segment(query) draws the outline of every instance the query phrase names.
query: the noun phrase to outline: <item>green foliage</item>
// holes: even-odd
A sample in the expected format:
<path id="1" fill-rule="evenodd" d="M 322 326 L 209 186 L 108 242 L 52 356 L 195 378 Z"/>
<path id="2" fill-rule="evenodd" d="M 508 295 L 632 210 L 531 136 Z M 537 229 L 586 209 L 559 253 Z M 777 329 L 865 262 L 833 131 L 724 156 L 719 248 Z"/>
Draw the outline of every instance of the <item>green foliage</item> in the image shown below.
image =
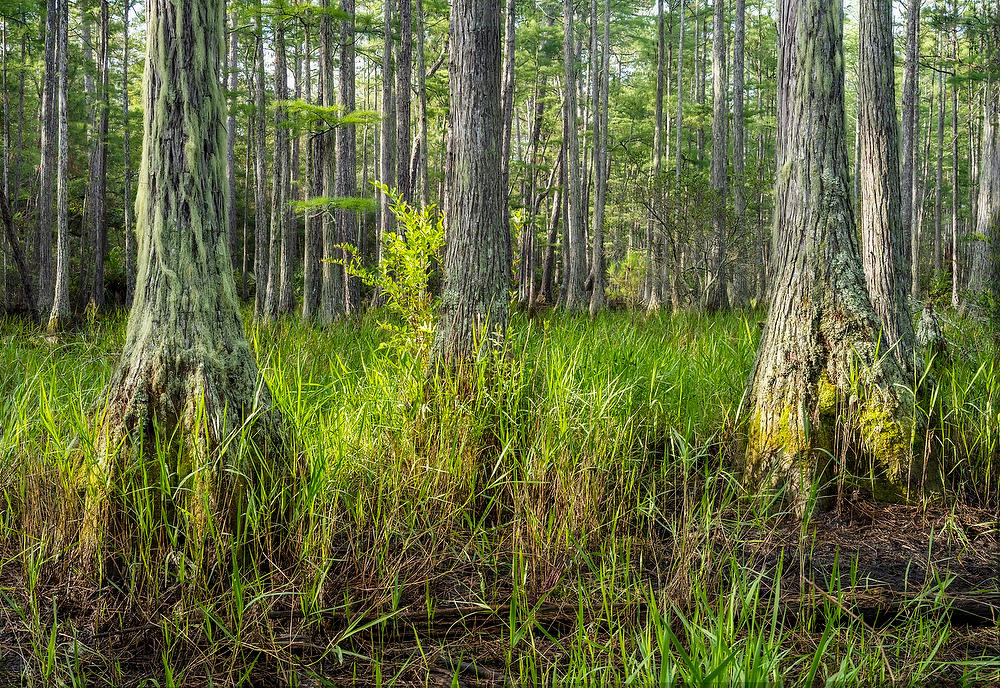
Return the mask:
<path id="1" fill-rule="evenodd" d="M 389 333 L 389 339 L 381 345 L 422 360 L 427 359 L 433 339 L 435 320 L 439 300 L 431 293 L 430 284 L 435 265 L 439 262 L 444 244 L 443 218 L 434 205 L 417 208 L 404 201 L 400 193 L 382 184 L 374 185 L 391 199 L 391 209 L 399 225 L 397 232 L 382 232 L 381 261 L 373 268 L 364 265 L 353 246 L 346 244 L 341 246 L 351 258 L 347 265 L 347 271 L 375 289 L 383 301 L 388 317 L 380 321 L 381 327 Z"/>
<path id="2" fill-rule="evenodd" d="M 646 278 L 648 267 L 648 261 L 645 253 L 629 249 L 623 259 L 609 264 L 607 295 L 610 302 L 635 309 L 641 305 L 641 288 Z"/>
<path id="3" fill-rule="evenodd" d="M 295 212 L 309 212 L 320 211 L 331 212 L 337 209 L 343 209 L 359 214 L 367 214 L 375 211 L 377 205 L 373 199 L 361 197 L 313 197 L 303 201 L 292 201 L 290 204 Z"/>

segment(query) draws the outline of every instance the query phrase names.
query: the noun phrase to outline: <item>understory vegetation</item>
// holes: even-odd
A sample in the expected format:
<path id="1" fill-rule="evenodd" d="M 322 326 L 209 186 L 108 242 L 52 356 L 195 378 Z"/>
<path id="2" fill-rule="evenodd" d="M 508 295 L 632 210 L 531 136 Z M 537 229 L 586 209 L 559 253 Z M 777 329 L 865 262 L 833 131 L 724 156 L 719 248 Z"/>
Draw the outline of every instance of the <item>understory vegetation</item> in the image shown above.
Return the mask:
<path id="1" fill-rule="evenodd" d="M 93 438 L 94 416 L 123 342 L 124 312 L 54 339 L 14 320 L 0 321 L 0 610 L 0 683 L 44 686 L 361 685 L 749 685 L 963 684 L 1000 682 L 997 591 L 1000 374 L 990 349 L 989 324 L 958 314 L 943 317 L 950 352 L 929 363 L 937 440 L 956 466 L 946 494 L 920 504 L 878 505 L 844 477 L 837 509 L 800 522 L 779 494 L 747 493 L 736 470 L 745 440 L 737 413 L 757 346 L 761 313 L 737 310 L 716 316 L 603 313 L 594 320 L 549 313 L 516 316 L 502 354 L 473 364 L 473 375 L 429 376 L 424 358 L 393 340 L 376 311 L 321 331 L 291 318 L 267 324 L 247 320 L 247 334 L 272 395 L 291 426 L 292 448 L 303 468 L 293 484 L 259 489 L 229 522 L 193 529 L 185 510 L 192 478 L 155 470 L 156 461 L 108 496 L 129 525 L 101 538 L 102 567 L 77 566 L 73 534 L 83 501 L 79 465 Z M 166 467 L 177 438 L 162 437 L 146 452 Z M 239 433 L 218 449 L 223 456 L 244 451 Z"/>

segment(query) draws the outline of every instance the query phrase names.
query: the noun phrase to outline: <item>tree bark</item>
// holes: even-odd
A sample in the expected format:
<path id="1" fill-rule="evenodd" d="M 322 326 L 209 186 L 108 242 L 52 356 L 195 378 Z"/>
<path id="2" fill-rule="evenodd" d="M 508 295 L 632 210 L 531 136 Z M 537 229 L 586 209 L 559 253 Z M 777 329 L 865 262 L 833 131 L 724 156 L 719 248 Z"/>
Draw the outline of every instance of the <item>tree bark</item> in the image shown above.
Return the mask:
<path id="1" fill-rule="evenodd" d="M 908 277 L 909 233 L 902 227 L 900 191 L 899 136 L 895 105 L 895 82 L 891 0 L 862 0 L 860 7 L 859 50 L 859 115 L 862 255 L 868 293 L 882 326 L 884 350 L 892 350 L 904 371 L 910 371 L 913 365 L 914 331 L 907 297 Z"/>
<path id="2" fill-rule="evenodd" d="M 935 215 L 934 238 L 934 263 L 935 275 L 939 275 L 943 269 L 943 236 L 942 211 L 943 205 L 942 201 L 944 138 L 944 123 L 946 111 L 945 98 L 945 82 L 943 73 L 938 73 L 939 85 L 938 100 L 937 143 L 937 157 L 935 187 Z M 939 39 L 939 47 L 943 47 L 943 39 Z"/>
<path id="3" fill-rule="evenodd" d="M 260 0 L 257 0 L 255 7 L 255 106 L 254 110 L 255 124 L 255 249 L 254 264 L 255 286 L 255 314 L 258 319 L 265 317 L 265 310 L 268 275 L 270 269 L 269 230 L 267 217 L 266 170 L 266 100 L 264 66 L 263 29 Z"/>
<path id="4" fill-rule="evenodd" d="M 130 307 L 133 299 L 135 287 L 135 263 L 136 251 L 133 221 L 133 210 L 129 110 L 129 36 L 128 31 L 131 0 L 125 0 L 123 11 L 122 101 L 123 139 L 124 227 L 124 243 L 126 270 L 126 306 Z"/>
<path id="5" fill-rule="evenodd" d="M 303 295 L 302 318 L 307 321 L 311 320 L 317 312 L 320 304 L 322 283 L 321 278 L 322 235 L 321 228 L 321 216 L 319 212 L 307 208 L 304 213 L 304 228 Z M 319 137 L 311 124 L 305 131 L 306 143 L 304 148 L 306 176 L 305 191 L 305 200 L 322 196 L 321 180 L 323 174 L 317 164 L 320 153 Z M 304 78 L 306 103 L 315 104 L 313 97 L 312 86 L 311 31 L 307 25 L 305 31 Z M 322 95 L 322 82 L 318 87 L 318 93 Z"/>
<path id="6" fill-rule="evenodd" d="M 895 357 L 879 355 L 879 323 L 868 296 L 857 242 L 851 197 L 844 116 L 843 8 L 840 0 L 778 0 L 778 110 L 774 274 L 767 319 L 747 392 L 749 413 L 747 475 L 751 483 L 785 484 L 800 515 L 808 508 L 813 479 L 826 483 L 833 458 L 842 458 L 837 441 L 843 431 L 856 438 L 857 475 L 873 476 L 877 497 L 904 494 L 921 475 L 911 475 L 913 421 L 898 390 L 905 380 Z M 860 371 L 860 385 L 852 386 L 852 371 Z M 828 500 L 821 499 L 816 506 L 828 506 Z"/>
<path id="7" fill-rule="evenodd" d="M 397 54 L 396 71 L 396 147 L 398 158 L 396 169 L 396 188 L 407 202 L 412 201 L 412 191 L 408 168 L 405 157 L 410 148 L 411 139 L 410 128 L 412 69 L 412 0 L 397 0 L 400 37 Z"/>
<path id="8" fill-rule="evenodd" d="M 394 69 L 392 31 L 392 0 L 384 0 L 383 5 L 383 31 L 384 37 L 382 75 L 382 106 L 380 128 L 380 147 L 379 182 L 391 188 L 396 186 L 396 121 L 395 102 L 393 94 Z M 381 235 L 394 231 L 395 219 L 391 209 L 391 199 L 387 194 L 379 192 L 380 202 L 379 240 L 376 245 L 378 261 L 381 262 Z"/>
<path id="9" fill-rule="evenodd" d="M 343 240 L 342 228 L 337 223 L 333 213 L 325 211 L 322 222 L 323 257 L 322 272 L 323 279 L 321 293 L 320 322 L 327 327 L 345 313 L 345 288 L 343 267 L 333 261 L 342 256 L 341 250 L 336 248 Z M 320 54 L 323 106 L 333 108 L 336 104 L 336 81 L 334 71 L 334 38 L 332 21 L 325 12 L 320 27 Z M 336 187 L 335 173 L 336 169 L 336 134 L 328 130 L 323 136 L 320 166 L 322 177 L 322 196 L 329 198 L 334 196 Z M 329 0 L 323 0 L 323 8 L 329 7 Z"/>
<path id="10" fill-rule="evenodd" d="M 983 101 L 983 121 L 980 137 L 976 237 L 970 248 L 972 253 L 969 286 L 970 293 L 981 294 L 988 290 L 995 292 L 1000 279 L 997 240 L 1000 235 L 1000 86 L 996 81 L 985 86 L 987 94 Z"/>
<path id="11" fill-rule="evenodd" d="M 958 107 L 958 85 L 954 82 L 951 89 L 952 123 L 951 141 L 952 147 L 952 187 L 951 230 L 952 261 L 951 300 L 952 306 L 956 308 L 959 306 L 962 277 L 961 262 L 962 244 L 959 234 L 958 199 L 959 184 Z M 957 30 L 953 28 L 952 35 L 953 60 L 957 70 L 958 60 L 958 43 Z M 958 16 L 957 6 L 953 1 L 953 13 Z"/>
<path id="12" fill-rule="evenodd" d="M 663 136 L 663 106 L 666 65 L 664 7 L 665 0 L 657 0 L 657 50 L 656 85 L 654 107 L 652 166 L 650 173 L 650 199 L 654 198 L 653 189 L 657 187 L 662 168 Z M 657 231 L 652 207 L 647 211 L 646 224 L 646 245 L 647 265 L 645 290 L 647 312 L 654 312 L 660 309 L 662 289 L 660 283 L 665 258 L 662 239 Z"/>
<path id="13" fill-rule="evenodd" d="M 706 290 L 706 308 L 710 313 L 729 308 L 727 265 L 728 242 L 727 229 L 727 180 L 729 139 L 728 124 L 726 57 L 727 53 L 725 31 L 724 0 L 715 0 L 713 24 L 713 98 L 712 153 L 710 173 L 710 186 L 714 193 L 712 254 L 709 281 Z"/>
<path id="14" fill-rule="evenodd" d="M 355 0 L 341 0 L 341 10 L 344 16 L 341 22 L 340 51 L 340 105 L 345 116 L 354 112 L 356 106 L 355 91 L 355 47 L 354 42 Z M 344 198 L 354 198 L 357 194 L 357 184 L 356 127 L 352 123 L 337 129 L 337 172 L 336 183 L 337 195 Z M 362 236 L 360 219 L 353 211 L 343 208 L 337 210 L 337 224 L 344 240 L 354 245 L 358 250 L 362 249 Z M 361 311 L 361 292 L 359 278 L 346 276 L 346 311 L 353 313 Z M 337 265 L 337 269 L 343 271 L 343 266 Z"/>
<path id="15" fill-rule="evenodd" d="M 608 181 L 608 102 L 610 55 L 610 0 L 605 0 L 604 6 L 603 29 L 600 70 L 597 76 L 598 86 L 598 96 L 594 105 L 594 146 L 595 188 L 592 238 L 593 242 L 592 269 L 592 284 L 589 316 L 593 317 L 606 307 L 606 278 L 604 229 L 605 209 Z"/>
<path id="16" fill-rule="evenodd" d="M 750 239 L 746 214 L 745 187 L 745 144 L 744 99 L 745 15 L 745 0 L 736 0 L 734 8 L 733 67 L 733 171 L 734 225 L 732 233 L 738 243 L 736 268 L 733 272 L 732 306 L 737 307 L 746 307 L 750 300 L 750 286 L 748 277 L 751 272 L 751 265 L 748 254 Z"/>
<path id="17" fill-rule="evenodd" d="M 564 248 L 567 269 L 564 278 L 566 293 L 565 308 L 570 311 L 581 310 L 587 306 L 586 288 L 586 252 L 581 191 L 580 149 L 578 131 L 576 60 L 574 46 L 574 6 L 572 0 L 564 0 L 564 76 L 565 80 L 564 97 L 564 134 L 566 141 L 567 210 L 568 214 L 566 232 L 568 243 Z"/>
<path id="18" fill-rule="evenodd" d="M 236 216 L 236 163 L 235 159 L 236 121 L 235 94 L 237 87 L 238 34 L 237 30 L 237 19 L 234 13 L 232 17 L 232 28 L 228 31 L 229 45 L 227 64 L 228 72 L 228 119 L 227 126 L 229 135 L 227 151 L 227 191 L 229 198 L 229 246 L 233 270 L 239 270 L 238 253 L 238 242 Z"/>
<path id="19" fill-rule="evenodd" d="M 168 461 L 170 474 L 180 481 L 190 476 L 185 507 L 196 535 L 208 535 L 207 511 L 219 514 L 224 525 L 236 513 L 251 480 L 255 492 L 268 487 L 260 484 L 288 473 L 281 445 L 281 422 L 243 332 L 228 246 L 225 164 L 226 149 L 225 100 L 219 82 L 219 63 L 224 44 L 224 3 L 220 0 L 150 0 L 147 5 L 147 55 L 143 85 L 144 136 L 136 205 L 139 242 L 137 289 L 120 361 L 102 398 L 95 465 L 89 476 L 88 502 L 81 537 L 85 555 L 95 553 L 97 541 L 110 528 L 126 528 L 108 496 L 114 482 L 133 479 L 121 452 L 134 452 L 141 460 Z M 218 448 L 234 433 L 244 432 L 260 451 L 219 453 Z M 155 437 L 177 437 L 184 450 L 155 456 Z"/>
<path id="20" fill-rule="evenodd" d="M 919 75 L 918 56 L 919 20 L 922 0 L 908 0 L 906 32 L 906 50 L 903 79 L 902 108 L 902 175 L 900 184 L 901 198 L 901 231 L 909 235 L 910 254 L 907 258 L 906 266 L 910 277 L 910 297 L 916 301 L 920 293 L 917 272 L 918 260 L 918 245 L 915 220 L 917 199 L 915 154 L 917 143 L 917 118 L 918 108 L 917 95 Z"/>
<path id="21" fill-rule="evenodd" d="M 50 312 L 54 293 L 52 266 L 52 214 L 54 202 L 54 185 L 56 162 L 56 131 L 57 117 L 56 94 L 56 76 L 57 72 L 56 47 L 58 28 L 58 0 L 46 0 L 46 26 L 44 46 L 44 69 L 40 139 L 41 157 L 39 169 L 40 179 L 38 202 L 38 234 L 36 242 L 37 270 L 37 317 L 43 317 Z"/>
<path id="22" fill-rule="evenodd" d="M 69 279 L 68 189 L 68 12 L 68 0 L 57 0 L 59 20 L 57 53 L 58 71 L 57 99 L 58 103 L 57 205 L 57 249 L 56 280 L 53 302 L 47 325 L 47 332 L 52 333 L 60 331 L 68 324 L 71 314 L 68 285 Z"/>
<path id="23" fill-rule="evenodd" d="M 448 240 L 444 270 L 445 276 L 433 355 L 439 363 L 458 365 L 475 355 L 481 345 L 489 347 L 501 345 L 508 323 L 508 269 L 506 264 L 500 160 L 502 132 L 500 105 L 500 23 L 501 9 L 499 0 L 454 0 L 451 7 L 449 78 L 450 87 L 448 192 L 445 211 Z"/>
<path id="24" fill-rule="evenodd" d="M 88 307 L 99 312 L 103 307 L 105 298 L 104 267 L 107 248 L 106 213 L 106 180 L 109 120 L 109 62 L 108 58 L 109 30 L 109 15 L 108 0 L 100 0 L 100 15 L 98 31 L 98 88 L 96 110 L 96 132 L 92 143 L 94 152 L 93 164 L 90 171 L 92 181 L 90 221 L 93 251 L 93 278 Z"/>
<path id="25" fill-rule="evenodd" d="M 276 103 L 274 110 L 274 128 L 272 186 L 268 269 L 264 311 L 265 318 L 273 319 L 282 311 L 283 281 L 286 273 L 285 256 L 286 215 L 288 168 L 288 133 L 284 108 Z M 284 29 L 280 18 L 276 18 L 274 33 L 274 96 L 277 103 L 287 100 L 287 80 Z"/>

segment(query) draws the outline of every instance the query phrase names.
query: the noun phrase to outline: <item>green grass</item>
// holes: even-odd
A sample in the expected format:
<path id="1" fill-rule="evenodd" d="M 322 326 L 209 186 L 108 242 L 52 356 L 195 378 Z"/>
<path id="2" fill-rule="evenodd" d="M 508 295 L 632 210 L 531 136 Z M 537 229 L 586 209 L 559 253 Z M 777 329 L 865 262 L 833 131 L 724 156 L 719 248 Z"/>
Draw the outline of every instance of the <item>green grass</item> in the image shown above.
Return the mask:
<path id="1" fill-rule="evenodd" d="M 173 446 L 167 437 L 146 452 L 159 460 L 133 467 L 113 492 L 129 537 L 109 537 L 101 544 L 108 563 L 100 574 L 76 568 L 70 534 L 82 507 L 74 475 L 93 438 L 92 419 L 124 338 L 124 316 L 112 317 L 54 341 L 21 324 L 0 321 L 0 684 L 16 679 L 28 685 L 316 685 L 313 680 L 371 685 L 514 683 L 537 685 L 818 685 L 998 681 L 997 629 L 954 627 L 940 611 L 946 597 L 915 599 L 898 620 L 878 628 L 850 611 L 851 561 L 823 588 L 781 589 L 787 571 L 799 572 L 815 539 L 809 524 L 792 526 L 779 498 L 746 493 L 736 471 L 742 439 L 736 411 L 754 358 L 760 315 L 751 312 L 710 317 L 691 314 L 650 319 L 610 313 L 593 321 L 556 315 L 515 321 L 504 358 L 495 367 L 476 366 L 471 390 L 429 378 L 419 361 L 386 347 L 374 315 L 321 331 L 292 320 L 247 329 L 267 381 L 290 426 L 304 469 L 293 484 L 253 494 L 233 527 L 210 523 L 209 538 L 194 543 L 181 499 L 191 482 L 162 470 Z M 942 408 L 945 450 L 960 465 L 943 509 L 996 509 L 1000 374 L 979 324 L 962 319 L 947 328 L 954 356 L 936 371 L 935 402 Z M 765 567 L 748 546 L 780 528 L 800 533 L 786 557 Z M 271 524 L 272 502 L 291 503 L 294 516 L 284 528 Z M 225 451 L 244 451 L 238 436 Z M 982 532 L 996 533 L 995 517 Z"/>

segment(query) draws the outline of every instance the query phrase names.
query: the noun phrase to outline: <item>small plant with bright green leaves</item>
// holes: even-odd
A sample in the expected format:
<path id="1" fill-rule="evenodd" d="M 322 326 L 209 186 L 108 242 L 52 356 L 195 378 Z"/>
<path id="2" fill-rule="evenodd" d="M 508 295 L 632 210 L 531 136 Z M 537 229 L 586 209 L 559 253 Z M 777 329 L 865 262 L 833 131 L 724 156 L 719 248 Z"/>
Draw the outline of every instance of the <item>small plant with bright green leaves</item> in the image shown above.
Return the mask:
<path id="1" fill-rule="evenodd" d="M 346 263 L 346 271 L 377 291 L 386 311 L 390 317 L 380 320 L 380 325 L 390 336 L 381 345 L 424 359 L 428 356 L 434 336 L 434 329 L 439 301 L 430 288 L 435 267 L 440 261 L 445 239 L 443 219 L 434 204 L 418 208 L 406 202 L 399 192 L 383 184 L 374 185 L 390 198 L 390 207 L 400 227 L 398 232 L 383 232 L 381 236 L 382 254 L 378 265 L 372 268 L 364 265 L 353 246 L 346 244 L 340 246 L 350 258 Z"/>

